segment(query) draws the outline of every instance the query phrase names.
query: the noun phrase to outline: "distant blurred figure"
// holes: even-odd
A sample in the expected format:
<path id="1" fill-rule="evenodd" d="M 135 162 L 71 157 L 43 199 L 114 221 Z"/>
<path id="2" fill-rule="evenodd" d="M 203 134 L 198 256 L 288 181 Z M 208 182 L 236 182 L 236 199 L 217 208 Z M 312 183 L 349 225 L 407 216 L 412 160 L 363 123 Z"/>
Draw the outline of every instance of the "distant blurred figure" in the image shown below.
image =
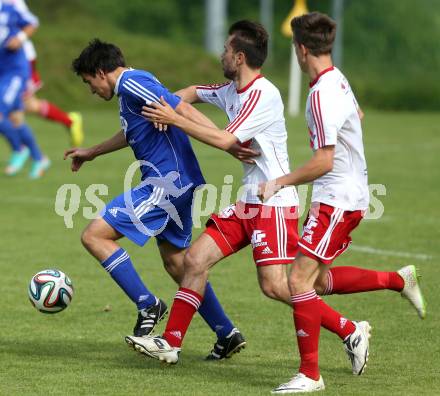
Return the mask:
<path id="1" fill-rule="evenodd" d="M 45 119 L 59 123 L 65 126 L 70 135 L 70 144 L 75 147 L 81 145 L 84 139 L 82 116 L 77 112 L 73 112 L 67 113 L 48 100 L 38 98 L 35 94 L 44 85 L 36 68 L 37 60 L 37 56 L 35 48 L 31 40 L 27 38 L 23 43 L 23 48 L 27 59 L 30 63 L 31 71 L 31 78 L 29 79 L 24 98 L 25 111 L 31 113 L 38 115 Z M 13 4 L 18 11 L 23 14 L 29 13 L 29 9 L 24 0 L 5 0 L 6 3 Z"/>
<path id="2" fill-rule="evenodd" d="M 41 177 L 50 165 L 49 159 L 42 154 L 30 128 L 25 122 L 24 115 L 23 95 L 26 90 L 26 84 L 30 76 L 30 68 L 23 49 L 23 42 L 34 33 L 38 26 L 38 19 L 29 12 L 23 13 L 18 11 L 15 6 L 0 0 L 0 133 L 6 137 L 12 149 L 12 154 L 5 170 L 6 175 L 14 175 L 20 171 L 30 155 L 33 161 L 29 177 L 33 179 Z"/>

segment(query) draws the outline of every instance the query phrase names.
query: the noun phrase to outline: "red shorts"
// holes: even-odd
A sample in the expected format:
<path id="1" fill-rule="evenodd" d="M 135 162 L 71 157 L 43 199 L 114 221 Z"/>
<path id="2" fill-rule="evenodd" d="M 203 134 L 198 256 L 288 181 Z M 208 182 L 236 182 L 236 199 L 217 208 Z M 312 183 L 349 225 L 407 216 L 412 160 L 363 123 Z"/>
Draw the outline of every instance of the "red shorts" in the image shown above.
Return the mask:
<path id="1" fill-rule="evenodd" d="M 246 204 L 241 201 L 224 209 L 219 215 L 213 214 L 207 223 L 205 233 L 212 237 L 225 256 L 229 256 L 250 244 L 252 245 L 254 260 L 257 266 L 280 264 L 290 264 L 294 259 L 298 250 L 298 207 L 275 207 L 256 204 Z"/>
<path id="2" fill-rule="evenodd" d="M 306 256 L 317 260 L 325 264 L 331 264 L 335 258 L 344 252 L 348 247 L 352 240 L 350 236 L 351 231 L 357 227 L 364 215 L 364 211 L 359 210 L 353 211 L 346 211 L 321 203 L 314 203 L 311 208 L 305 221 L 303 227 L 303 233 L 299 242 L 299 251 Z"/>
<path id="3" fill-rule="evenodd" d="M 27 96 L 31 96 L 40 89 L 43 85 L 43 83 L 39 74 L 37 70 L 36 64 L 36 60 L 34 60 L 30 62 L 31 70 L 31 78 L 28 80 L 27 84 L 27 88 L 25 93 L 25 97 Z"/>

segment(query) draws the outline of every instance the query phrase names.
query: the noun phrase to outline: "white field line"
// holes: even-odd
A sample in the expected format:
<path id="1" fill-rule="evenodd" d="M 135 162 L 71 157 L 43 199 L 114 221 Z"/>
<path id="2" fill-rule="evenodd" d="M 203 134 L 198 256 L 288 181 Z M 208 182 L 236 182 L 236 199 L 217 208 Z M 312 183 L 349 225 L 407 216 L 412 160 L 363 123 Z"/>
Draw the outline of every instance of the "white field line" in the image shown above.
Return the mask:
<path id="1" fill-rule="evenodd" d="M 377 249 L 372 247 L 366 246 L 350 245 L 350 249 L 358 252 L 369 253 L 369 254 L 389 256 L 398 257 L 410 258 L 422 260 L 428 260 L 434 257 L 429 255 L 418 253 L 413 253 L 397 251 Z"/>

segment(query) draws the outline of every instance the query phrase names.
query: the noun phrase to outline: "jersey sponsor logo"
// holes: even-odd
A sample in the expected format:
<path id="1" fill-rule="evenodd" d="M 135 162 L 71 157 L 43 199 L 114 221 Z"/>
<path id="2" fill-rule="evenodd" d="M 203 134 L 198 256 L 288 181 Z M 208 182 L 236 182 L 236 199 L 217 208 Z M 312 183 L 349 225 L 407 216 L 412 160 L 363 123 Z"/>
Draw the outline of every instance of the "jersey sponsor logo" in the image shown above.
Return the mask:
<path id="1" fill-rule="evenodd" d="M 262 240 L 266 237 L 266 233 L 261 230 L 254 230 L 251 239 L 251 244 L 253 248 L 255 248 L 261 246 L 267 246 L 267 242 Z"/>

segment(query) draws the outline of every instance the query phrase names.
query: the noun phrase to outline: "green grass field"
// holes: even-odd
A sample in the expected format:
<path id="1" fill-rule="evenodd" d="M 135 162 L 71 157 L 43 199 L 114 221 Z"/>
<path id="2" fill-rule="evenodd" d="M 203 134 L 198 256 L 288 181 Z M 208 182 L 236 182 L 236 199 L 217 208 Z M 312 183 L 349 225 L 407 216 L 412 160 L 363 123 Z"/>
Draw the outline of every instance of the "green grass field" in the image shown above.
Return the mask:
<path id="1" fill-rule="evenodd" d="M 0 177 L 0 205 L 2 236 L 0 255 L 1 275 L 0 322 L 0 395 L 218 395 L 267 395 L 272 388 L 289 379 L 295 372 L 299 361 L 289 307 L 265 298 L 258 288 L 251 252 L 247 249 L 219 264 L 212 272 L 211 280 L 228 313 L 247 338 L 248 346 L 242 353 L 220 363 L 207 363 L 202 359 L 211 348 L 215 338 L 198 317 L 192 322 L 178 366 L 165 367 L 128 349 L 122 338 L 132 330 L 136 315 L 135 309 L 100 266 L 82 247 L 79 241 L 81 231 L 88 222 L 82 215 L 83 208 L 90 205 L 83 195 L 88 185 L 96 183 L 108 185 L 108 199 L 122 192 L 124 172 L 133 159 L 128 149 L 99 159 L 86 165 L 78 174 L 72 174 L 62 156 L 67 140 L 61 127 L 32 118 L 31 123 L 37 131 L 42 146 L 54 164 L 43 180 L 29 181 L 25 172 L 14 178 Z M 355 233 L 353 246 L 374 248 L 376 253 L 365 253 L 353 249 L 336 261 L 335 265 L 353 265 L 391 271 L 409 263 L 417 264 L 423 274 L 422 285 L 428 304 L 428 317 L 420 321 L 411 307 L 397 293 L 383 292 L 326 298 L 332 305 L 350 318 L 369 320 L 373 327 L 370 361 L 365 375 L 354 378 L 339 339 L 323 330 L 320 347 L 320 360 L 327 395 L 440 395 L 440 337 L 438 331 L 440 323 L 438 284 L 440 278 L 439 255 L 439 221 L 440 139 L 438 133 L 440 114 L 385 113 L 366 111 L 364 131 L 370 183 L 386 185 L 387 195 L 381 198 L 385 208 L 384 216 L 378 220 L 364 221 Z M 56 315 L 43 315 L 32 308 L 27 298 L 27 284 L 34 273 L 49 267 L 58 267 L 72 278 L 75 288 L 74 301 L 66 311 Z M 171 304 L 176 287 L 163 270 L 154 240 L 142 248 L 123 241 L 139 271 L 151 290 Z M 241 165 L 223 152 L 194 144 L 208 182 L 221 186 L 225 174 L 234 175 L 235 187 L 240 183 Z M 87 129 L 87 145 L 95 144 L 118 130 L 118 118 L 116 102 L 105 111 L 83 113 Z M 73 229 L 67 229 L 62 218 L 55 214 L 54 206 L 57 190 L 64 183 L 77 183 L 82 191 L 79 213 L 73 217 Z M 295 167 L 311 156 L 304 122 L 301 118 L 289 121 L 289 150 Z M 1 140 L 0 157 L 3 165 L 9 153 L 5 144 Z M 211 113 L 221 126 L 225 121 L 216 113 Z M 417 253 L 429 256 L 416 258 Z M 110 304 L 111 312 L 103 311 Z"/>

